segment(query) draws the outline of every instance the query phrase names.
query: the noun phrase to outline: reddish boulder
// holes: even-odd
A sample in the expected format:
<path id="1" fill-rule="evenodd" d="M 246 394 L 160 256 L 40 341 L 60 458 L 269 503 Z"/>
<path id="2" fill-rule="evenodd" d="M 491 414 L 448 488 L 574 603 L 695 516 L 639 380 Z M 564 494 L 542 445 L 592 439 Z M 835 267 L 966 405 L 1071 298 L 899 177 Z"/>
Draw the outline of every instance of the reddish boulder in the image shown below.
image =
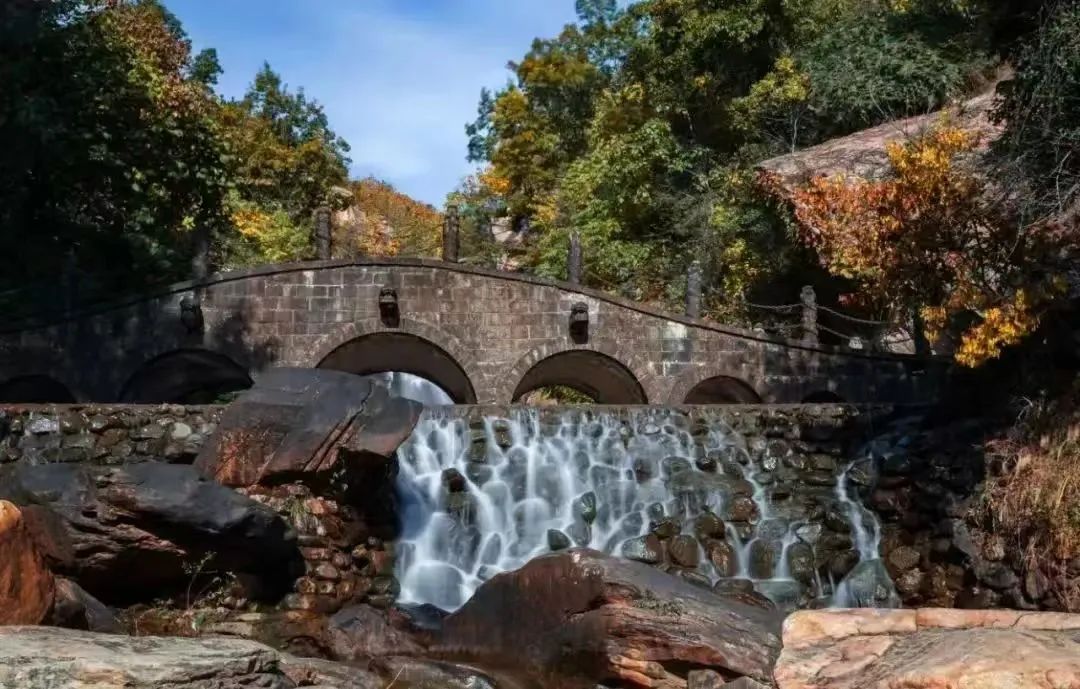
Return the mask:
<path id="1" fill-rule="evenodd" d="M 418 635 L 405 628 L 405 620 L 394 621 L 387 612 L 364 605 L 355 605 L 342 610 L 329 619 L 327 626 L 328 642 L 333 658 L 340 661 L 364 661 L 383 656 L 398 655 L 417 655 L 423 653 L 423 647 L 417 640 Z"/>
<path id="2" fill-rule="evenodd" d="M 34 542 L 18 507 L 9 502 L 0 500 L 0 625 L 34 625 L 44 622 L 52 606 L 56 590 L 56 582 L 42 555 Z"/>
<path id="3" fill-rule="evenodd" d="M 600 683 L 631 687 L 684 687 L 689 670 L 712 669 L 728 680 L 744 676 L 767 680 L 780 649 L 780 617 L 777 613 L 718 596 L 642 563 L 612 558 L 591 550 L 573 550 L 532 560 L 519 570 L 498 575 L 481 586 L 463 608 L 448 617 L 429 650 L 433 656 L 474 663 L 488 670 L 528 679 L 551 689 L 591 688 Z"/>
<path id="4" fill-rule="evenodd" d="M 382 469 L 401 443 L 410 436 L 423 408 L 420 403 L 390 396 L 385 388 L 361 377 L 342 372 L 320 369 L 276 368 L 264 373 L 252 388 L 226 409 L 213 436 L 207 440 L 195 462 L 196 468 L 206 476 L 233 487 L 277 484 L 299 479 L 309 483 L 327 479 L 343 460 L 349 463 L 349 469 Z"/>

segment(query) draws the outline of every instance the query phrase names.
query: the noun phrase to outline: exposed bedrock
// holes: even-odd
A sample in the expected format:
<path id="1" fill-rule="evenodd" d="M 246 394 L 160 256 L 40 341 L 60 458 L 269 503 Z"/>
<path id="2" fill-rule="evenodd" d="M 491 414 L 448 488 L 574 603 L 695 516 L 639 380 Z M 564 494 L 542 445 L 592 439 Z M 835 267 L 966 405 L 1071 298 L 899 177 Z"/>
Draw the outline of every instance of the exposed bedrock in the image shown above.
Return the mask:
<path id="1" fill-rule="evenodd" d="M 301 686 L 316 689 L 384 689 L 390 686 L 418 689 L 515 689 L 515 685 L 498 683 L 474 668 L 443 662 L 389 655 L 360 666 L 286 655 L 254 641 L 221 638 L 127 637 L 41 627 L 0 627 L 0 689 L 161 689 L 294 689 Z"/>
<path id="2" fill-rule="evenodd" d="M 986 611 L 938 609 L 911 610 L 854 610 L 804 611 L 793 614 L 784 623 L 784 648 L 775 671 L 776 683 L 780 689 L 938 689 L 947 687 L 990 689 L 1071 689 L 1080 686 L 1080 616 L 1054 613 L 1033 613 L 1005 610 Z"/>
<path id="3" fill-rule="evenodd" d="M 484 668 L 512 675 L 547 688 L 590 688 L 600 684 L 637 687 L 685 687 L 690 670 L 713 670 L 726 680 L 746 676 L 767 681 L 780 648 L 780 614 L 717 595 L 641 563 L 613 558 L 592 550 L 573 550 L 534 559 L 517 571 L 503 573 L 486 582 L 461 609 L 447 618 L 430 649 L 432 656 L 475 663 Z"/>
<path id="4" fill-rule="evenodd" d="M 286 675 L 281 658 L 272 650 L 257 643 L 239 640 L 126 637 L 39 627 L 0 627 L 0 687 L 24 689 L 54 689 L 62 687 L 93 687 L 97 689 L 156 689 L 163 686 L 178 689 L 292 689 L 298 685 Z"/>

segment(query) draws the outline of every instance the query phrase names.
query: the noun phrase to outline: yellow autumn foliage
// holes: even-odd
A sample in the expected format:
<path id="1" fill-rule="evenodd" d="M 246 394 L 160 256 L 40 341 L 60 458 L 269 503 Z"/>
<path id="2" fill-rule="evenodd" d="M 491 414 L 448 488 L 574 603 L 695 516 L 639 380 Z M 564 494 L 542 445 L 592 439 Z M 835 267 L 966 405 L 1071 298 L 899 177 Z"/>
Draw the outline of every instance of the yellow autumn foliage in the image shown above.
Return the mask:
<path id="1" fill-rule="evenodd" d="M 856 281 L 868 299 L 903 316 L 918 307 L 930 341 L 941 342 L 962 316 L 975 317 L 956 336 L 955 360 L 966 366 L 977 366 L 1000 355 L 1005 348 L 1016 344 L 1038 327 L 1042 313 L 1064 289 L 1064 281 L 1051 268 L 1065 238 L 1041 227 L 1021 227 L 983 199 L 981 182 L 960 164 L 961 157 L 977 148 L 976 135 L 944 123 L 920 137 L 886 146 L 892 174 L 879 182 L 844 178 L 818 179 L 795 191 L 794 207 L 803 240 L 816 249 L 824 266 L 832 273 Z"/>
<path id="2" fill-rule="evenodd" d="M 264 263 L 283 263 L 306 259 L 310 249 L 310 230 L 293 224 L 287 213 L 281 210 L 267 210 L 252 203 L 240 201 L 234 198 L 231 202 L 230 220 L 240 237 L 230 254 L 232 262 L 238 265 L 250 265 Z"/>

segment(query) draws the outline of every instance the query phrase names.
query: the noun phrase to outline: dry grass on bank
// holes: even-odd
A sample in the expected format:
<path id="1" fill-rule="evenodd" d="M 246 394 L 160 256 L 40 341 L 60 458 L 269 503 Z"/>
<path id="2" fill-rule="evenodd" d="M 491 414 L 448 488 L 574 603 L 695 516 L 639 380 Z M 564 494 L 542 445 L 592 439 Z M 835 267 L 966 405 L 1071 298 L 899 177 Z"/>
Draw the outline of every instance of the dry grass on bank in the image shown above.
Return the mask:
<path id="1" fill-rule="evenodd" d="M 1032 403 L 1022 412 L 1008 437 L 991 442 L 987 448 L 988 474 L 983 504 L 994 531 L 1006 540 L 1008 547 L 1023 555 L 1025 570 L 1043 573 L 1061 601 L 1071 609 L 1080 609 L 1080 591 L 1076 580 L 1069 585 L 1068 564 L 1080 557 L 1080 410 L 1077 406 L 1077 395 L 1051 403 Z"/>

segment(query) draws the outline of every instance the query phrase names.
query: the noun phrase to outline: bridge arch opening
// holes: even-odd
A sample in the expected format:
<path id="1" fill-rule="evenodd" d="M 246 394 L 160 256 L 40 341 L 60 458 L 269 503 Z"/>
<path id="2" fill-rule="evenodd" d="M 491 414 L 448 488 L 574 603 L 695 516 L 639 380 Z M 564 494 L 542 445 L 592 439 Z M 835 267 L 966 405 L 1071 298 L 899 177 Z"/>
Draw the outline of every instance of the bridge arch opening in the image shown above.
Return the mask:
<path id="1" fill-rule="evenodd" d="M 726 376 L 714 376 L 698 383 L 689 391 L 684 400 L 685 404 L 699 405 L 722 404 L 760 404 L 763 400 L 748 383 L 737 378 Z"/>
<path id="2" fill-rule="evenodd" d="M 65 404 L 74 403 L 76 399 L 70 390 L 62 383 L 47 375 L 29 375 L 15 377 L 0 383 L 0 402 L 11 403 L 43 404 L 48 403 Z"/>
<path id="3" fill-rule="evenodd" d="M 220 401 L 232 394 L 250 388 L 253 382 L 245 369 L 225 355 L 201 349 L 186 349 L 169 352 L 154 358 L 142 365 L 129 379 L 121 391 L 120 400 L 127 403 L 147 404 L 166 403 L 193 404 L 206 404 Z"/>
<path id="4" fill-rule="evenodd" d="M 512 397 L 512 402 L 518 402 L 535 391 L 543 389 L 568 388 L 584 395 L 599 404 L 647 404 L 647 398 L 644 389 L 633 373 L 619 361 L 604 354 L 590 350 L 572 350 L 552 355 L 538 362 L 527 371 L 518 384 Z"/>
<path id="5" fill-rule="evenodd" d="M 355 338 L 337 347 L 320 362 L 316 367 L 343 371 L 363 376 L 377 377 L 397 393 L 428 404 L 445 403 L 447 399 L 456 404 L 475 404 L 477 400 L 475 390 L 466 372 L 449 353 L 431 341 L 415 335 L 397 332 L 377 332 Z M 437 391 L 423 389 L 425 382 L 437 387 Z M 439 395 L 439 391 L 445 394 L 445 398 Z"/>

